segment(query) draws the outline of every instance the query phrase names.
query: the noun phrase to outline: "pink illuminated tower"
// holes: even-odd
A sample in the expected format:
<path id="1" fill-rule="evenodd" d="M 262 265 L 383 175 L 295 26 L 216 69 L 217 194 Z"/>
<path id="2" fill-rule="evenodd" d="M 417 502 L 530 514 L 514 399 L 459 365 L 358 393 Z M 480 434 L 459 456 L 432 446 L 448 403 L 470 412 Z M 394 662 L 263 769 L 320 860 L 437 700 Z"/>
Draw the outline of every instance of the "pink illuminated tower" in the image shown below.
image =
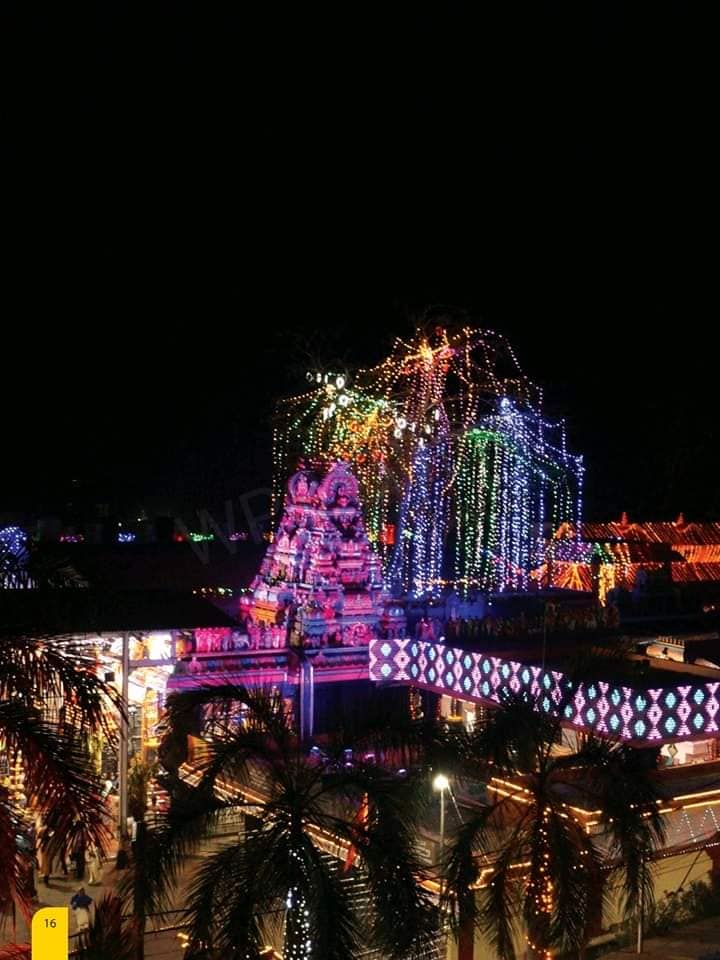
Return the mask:
<path id="1" fill-rule="evenodd" d="M 253 647 L 362 647 L 379 634 L 396 636 L 405 628 L 402 608 L 392 603 L 383 583 L 380 559 L 372 548 L 366 532 L 356 479 L 347 463 L 339 461 L 326 466 L 301 467 L 288 481 L 282 516 L 274 540 L 268 548 L 259 573 L 251 585 L 251 594 L 240 602 Z"/>

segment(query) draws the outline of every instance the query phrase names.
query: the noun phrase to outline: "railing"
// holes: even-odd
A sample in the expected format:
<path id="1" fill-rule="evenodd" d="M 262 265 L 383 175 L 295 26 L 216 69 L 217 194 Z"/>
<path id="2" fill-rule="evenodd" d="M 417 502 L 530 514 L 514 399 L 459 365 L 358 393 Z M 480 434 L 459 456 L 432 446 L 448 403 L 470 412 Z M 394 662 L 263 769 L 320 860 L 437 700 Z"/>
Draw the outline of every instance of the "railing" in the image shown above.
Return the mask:
<path id="1" fill-rule="evenodd" d="M 633 688 L 628 685 L 603 681 L 585 682 L 572 686 L 562 672 L 448 644 L 406 639 L 373 639 L 370 644 L 370 678 L 376 681 L 404 682 L 457 698 L 475 702 L 497 703 L 504 691 L 532 696 L 546 713 L 562 712 L 562 721 L 571 727 L 592 730 L 599 735 L 656 746 L 675 740 L 700 739 L 719 736 L 720 682 L 691 682 L 674 686 Z"/>

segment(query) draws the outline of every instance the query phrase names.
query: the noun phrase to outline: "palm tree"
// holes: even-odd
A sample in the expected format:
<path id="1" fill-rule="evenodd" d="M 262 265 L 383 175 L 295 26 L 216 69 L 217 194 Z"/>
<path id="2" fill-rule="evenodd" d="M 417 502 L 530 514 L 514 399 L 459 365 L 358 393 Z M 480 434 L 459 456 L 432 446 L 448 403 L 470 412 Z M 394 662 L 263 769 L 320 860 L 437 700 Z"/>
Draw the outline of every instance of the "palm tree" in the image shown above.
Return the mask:
<path id="1" fill-rule="evenodd" d="M 609 868 L 620 874 L 626 914 L 633 915 L 642 901 L 647 908 L 653 901 L 651 862 L 656 845 L 664 840 L 657 785 L 645 753 L 620 744 L 588 738 L 575 754 L 560 756 L 554 749 L 560 730 L 559 717 L 548 715 L 530 700 L 507 695 L 475 733 L 455 740 L 460 776 L 463 769 L 476 778 L 480 769 L 494 779 L 496 800 L 469 817 L 456 834 L 447 857 L 446 900 L 455 924 L 470 915 L 489 939 L 502 960 L 513 960 L 517 941 L 523 930 L 531 954 L 545 960 L 552 948 L 581 950 L 587 939 L 588 925 L 605 903 L 603 876 Z M 581 807 L 594 811 L 601 832 L 589 835 Z"/>
<path id="2" fill-rule="evenodd" d="M 26 804 L 43 818 L 46 848 L 52 857 L 65 846 L 91 842 L 104 850 L 109 839 L 98 777 L 93 766 L 87 738 L 99 731 L 112 738 L 107 709 L 120 707 L 116 693 L 97 676 L 94 660 L 83 653 L 81 647 L 69 640 L 12 635 L 0 638 L 0 743 L 9 763 L 21 767 Z M 27 911 L 32 893 L 32 858 L 16 841 L 21 815 L 7 789 L 0 793 L 0 908 L 4 913 L 17 907 Z"/>
<path id="3" fill-rule="evenodd" d="M 123 904 L 119 898 L 107 893 L 96 906 L 93 919 L 89 927 L 79 938 L 77 949 L 74 954 L 76 960 L 133 960 L 133 940 L 123 918 Z"/>
<path id="4" fill-rule="evenodd" d="M 370 947 L 378 948 L 388 960 L 422 957 L 437 934 L 437 913 L 430 894 L 421 886 L 422 870 L 414 851 L 414 828 L 423 803 L 415 776 L 393 774 L 358 755 L 348 760 L 348 741 L 339 736 L 311 750 L 299 742 L 278 698 L 265 693 L 227 685 L 173 695 L 168 702 L 169 728 L 188 729 L 188 716 L 203 712 L 209 737 L 205 756 L 197 762 L 195 785 L 179 782 L 173 791 L 170 812 L 155 817 L 146 833 L 144 859 L 125 889 L 136 896 L 141 887 L 145 912 L 166 907 L 187 856 L 204 843 L 213 843 L 189 881 L 186 899 L 192 957 L 207 950 L 251 960 L 263 957 L 263 946 L 282 937 L 287 960 L 310 956 L 333 960 L 351 960 Z M 326 854 L 331 845 L 355 848 L 368 894 L 360 914 L 334 858 Z M 246 833 L 220 845 L 212 840 L 219 822 L 230 810 L 245 814 Z"/>

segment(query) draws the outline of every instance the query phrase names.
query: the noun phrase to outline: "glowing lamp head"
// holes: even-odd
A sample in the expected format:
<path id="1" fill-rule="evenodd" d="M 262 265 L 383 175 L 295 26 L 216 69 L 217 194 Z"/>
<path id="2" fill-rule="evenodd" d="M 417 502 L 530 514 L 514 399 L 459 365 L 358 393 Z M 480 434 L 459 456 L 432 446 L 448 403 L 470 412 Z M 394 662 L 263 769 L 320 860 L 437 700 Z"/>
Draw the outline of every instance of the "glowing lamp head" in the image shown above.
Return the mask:
<path id="1" fill-rule="evenodd" d="M 437 774 L 433 781 L 433 789 L 438 792 L 442 792 L 449 788 L 449 781 L 447 777 L 443 774 Z"/>

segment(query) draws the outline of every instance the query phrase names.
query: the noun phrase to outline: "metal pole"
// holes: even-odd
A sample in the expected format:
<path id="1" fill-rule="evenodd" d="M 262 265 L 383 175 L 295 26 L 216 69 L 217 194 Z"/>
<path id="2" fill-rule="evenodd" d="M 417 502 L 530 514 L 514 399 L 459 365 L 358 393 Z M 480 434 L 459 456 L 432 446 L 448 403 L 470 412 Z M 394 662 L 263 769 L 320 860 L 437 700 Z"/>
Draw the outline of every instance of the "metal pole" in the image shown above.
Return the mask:
<path id="1" fill-rule="evenodd" d="M 444 854 L 445 817 L 445 789 L 440 791 L 440 838 L 441 860 Z"/>
<path id="2" fill-rule="evenodd" d="M 120 729 L 119 784 L 119 837 L 124 838 L 127 832 L 128 800 L 128 762 L 129 716 L 128 707 L 130 662 L 129 653 L 129 637 L 127 631 L 123 634 L 122 657 L 122 679 L 121 683 L 122 711 L 120 722 Z"/>
<path id="3" fill-rule="evenodd" d="M 307 680 L 309 688 L 309 700 L 307 721 L 308 729 L 308 736 L 312 737 L 314 733 L 314 665 L 311 660 L 308 664 L 308 676 Z"/>
<path id="4" fill-rule="evenodd" d="M 445 789 L 440 790 L 440 863 L 441 867 L 440 878 L 440 897 L 442 897 L 443 889 L 443 868 L 445 837 Z"/>
<path id="5" fill-rule="evenodd" d="M 637 941 L 637 954 L 643 953 L 643 934 L 644 912 L 644 860 L 641 861 L 640 884 L 638 914 Z"/>
<path id="6" fill-rule="evenodd" d="M 443 910 L 442 906 L 444 871 L 445 826 L 445 789 L 440 790 L 440 867 L 439 890 L 439 901 L 440 909 Z M 446 919 L 444 910 L 441 916 L 441 933 L 444 935 L 446 927 Z M 445 956 L 447 953 L 447 942 L 445 942 Z"/>

